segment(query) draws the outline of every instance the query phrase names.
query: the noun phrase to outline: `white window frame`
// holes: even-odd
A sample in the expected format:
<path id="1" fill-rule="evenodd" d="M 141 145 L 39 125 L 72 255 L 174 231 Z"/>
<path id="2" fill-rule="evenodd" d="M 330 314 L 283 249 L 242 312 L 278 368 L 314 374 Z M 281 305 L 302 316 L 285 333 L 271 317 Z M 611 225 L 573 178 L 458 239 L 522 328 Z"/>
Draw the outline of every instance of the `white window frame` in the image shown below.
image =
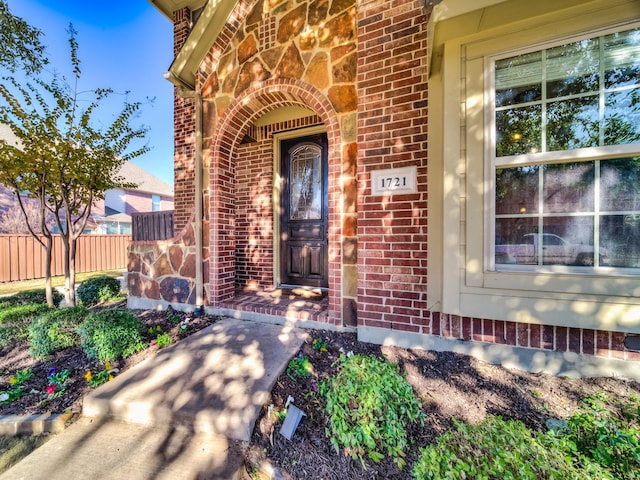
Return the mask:
<path id="1" fill-rule="evenodd" d="M 527 272 L 611 275 L 640 275 L 640 268 L 616 268 L 601 266 L 595 268 L 558 265 L 509 265 L 505 264 L 495 265 L 495 226 L 496 222 L 495 201 L 495 169 L 521 166 L 594 161 L 636 156 L 640 156 L 640 142 L 628 144 L 589 147 L 567 150 L 546 151 L 508 156 L 497 157 L 496 152 L 497 134 L 496 130 L 495 63 L 500 60 L 550 49 L 558 46 L 595 38 L 601 38 L 609 34 L 640 27 L 640 22 L 636 22 L 558 39 L 528 47 L 503 52 L 485 57 L 485 74 L 486 86 L 484 97 L 487 130 L 485 156 L 488 162 L 486 185 L 490 186 L 485 197 L 489 213 L 486 228 L 488 234 L 486 240 L 485 264 L 488 271 Z M 542 146 L 545 151 L 545 122 L 543 118 L 542 127 Z M 599 218 L 599 212 L 593 211 L 592 216 L 595 226 Z M 604 89 L 600 86 L 597 96 L 602 97 Z M 599 169 L 596 169 L 596 182 L 599 182 Z M 598 236 L 598 230 L 596 225 L 593 239 Z M 614 90 L 627 90 L 634 87 L 623 87 Z M 549 99 L 543 96 L 541 103 L 547 103 Z M 573 216 L 570 212 L 564 216 Z"/>
<path id="2" fill-rule="evenodd" d="M 560 276 L 557 272 L 513 272 L 492 270 L 493 221 L 493 163 L 486 136 L 496 134 L 486 107 L 489 103 L 486 80 L 493 78 L 487 70 L 487 58 L 538 50 L 548 45 L 562 43 L 571 38 L 599 36 L 601 32 L 622 30 L 633 27 L 639 19 L 637 4 L 622 0 L 614 6 L 603 0 L 594 0 L 587 10 L 581 3 L 565 9 L 548 5 L 546 14 L 521 22 L 508 23 L 502 16 L 500 26 L 453 36 L 443 42 L 441 70 L 433 74 L 430 84 L 429 180 L 430 202 L 429 217 L 430 231 L 441 231 L 436 241 L 430 240 L 428 259 L 430 275 L 428 293 L 430 308 L 444 313 L 479 318 L 640 333 L 640 277 L 625 275 L 584 275 L 565 269 Z M 567 161 L 620 157 L 636 153 L 633 146 L 605 147 L 608 151 L 577 149 Z M 537 154 L 534 163 L 556 163 L 557 152 Z M 512 162 L 532 162 L 530 157 L 522 156 Z M 519 0 L 509 0 L 509 6 L 524 3 Z M 504 12 L 519 12 L 516 8 L 504 8 Z"/>

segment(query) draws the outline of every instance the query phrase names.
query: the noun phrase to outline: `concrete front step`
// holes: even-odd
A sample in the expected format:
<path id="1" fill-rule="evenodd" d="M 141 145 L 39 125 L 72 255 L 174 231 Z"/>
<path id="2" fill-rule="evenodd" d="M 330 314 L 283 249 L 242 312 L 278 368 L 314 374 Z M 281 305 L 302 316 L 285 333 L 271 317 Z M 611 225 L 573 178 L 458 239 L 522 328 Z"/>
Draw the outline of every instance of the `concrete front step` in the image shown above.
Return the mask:
<path id="1" fill-rule="evenodd" d="M 307 335 L 304 331 L 290 327 L 229 319 L 225 319 L 161 351 L 88 394 L 83 401 L 83 415 L 88 417 L 107 418 L 146 425 L 181 425 L 195 432 L 221 435 L 230 439 L 248 441 L 261 408 L 268 398 L 275 381 L 286 367 L 291 357 L 297 353 Z"/>

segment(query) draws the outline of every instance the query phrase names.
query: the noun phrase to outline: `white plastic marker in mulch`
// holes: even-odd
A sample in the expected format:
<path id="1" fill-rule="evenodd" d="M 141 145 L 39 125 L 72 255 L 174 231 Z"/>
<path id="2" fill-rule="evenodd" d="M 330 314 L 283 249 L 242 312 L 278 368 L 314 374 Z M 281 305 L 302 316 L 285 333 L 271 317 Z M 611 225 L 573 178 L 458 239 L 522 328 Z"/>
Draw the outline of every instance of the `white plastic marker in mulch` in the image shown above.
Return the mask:
<path id="1" fill-rule="evenodd" d="M 288 409 L 286 417 L 280 430 L 280 432 L 283 436 L 289 440 L 291 440 L 301 420 L 301 418 L 307 415 L 294 405 L 290 405 Z"/>
<path id="2" fill-rule="evenodd" d="M 307 416 L 301 410 L 293 405 L 294 398 L 289 394 L 284 408 L 287 409 L 287 414 L 280 430 L 280 432 L 283 436 L 289 440 L 291 440 L 303 416 Z"/>

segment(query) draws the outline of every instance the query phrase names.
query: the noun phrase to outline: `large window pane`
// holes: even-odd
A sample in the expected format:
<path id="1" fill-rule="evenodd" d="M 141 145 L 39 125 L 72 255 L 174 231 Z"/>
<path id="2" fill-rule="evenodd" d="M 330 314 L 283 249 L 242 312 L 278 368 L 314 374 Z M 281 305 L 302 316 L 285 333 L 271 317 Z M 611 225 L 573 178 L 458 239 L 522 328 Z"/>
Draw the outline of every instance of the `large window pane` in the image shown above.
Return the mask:
<path id="1" fill-rule="evenodd" d="M 538 202 L 539 166 L 525 166 L 520 167 L 496 170 L 496 214 L 517 214 L 538 213 Z"/>
<path id="2" fill-rule="evenodd" d="M 544 204 L 543 209 L 544 213 L 565 213 L 590 212 L 594 210 L 594 162 L 584 162 L 582 163 L 571 163 L 555 165 L 545 165 L 543 172 L 543 196 Z"/>
<path id="3" fill-rule="evenodd" d="M 547 92 L 547 98 L 554 98 L 588 92 L 598 91 L 599 85 L 600 70 L 599 47 L 599 39 L 593 39 L 573 43 L 552 48 L 546 51 Z"/>
<path id="4" fill-rule="evenodd" d="M 605 94 L 604 139 L 604 145 L 616 145 L 640 142 L 640 88 L 633 88 L 635 89 L 614 92 Z"/>
<path id="5" fill-rule="evenodd" d="M 495 61 L 495 224 L 495 265 L 512 271 L 520 264 L 527 271 L 550 271 L 546 266 L 572 266 L 571 272 L 585 272 L 640 273 L 640 158 L 632 144 L 640 144 L 640 28 L 570 43 Z M 592 148 L 626 144 L 625 149 L 635 152 L 627 158 L 609 158 L 611 149 Z M 540 164 L 534 164 L 536 157 L 509 159 L 500 158 L 538 153 L 557 152 L 540 158 Z M 587 148 L 579 153 L 567 151 Z"/>
<path id="6" fill-rule="evenodd" d="M 640 157 L 601 161 L 600 200 L 600 210 L 607 212 L 640 212 Z"/>
<path id="7" fill-rule="evenodd" d="M 624 32 L 618 32 L 604 37 L 605 88 L 612 88 L 633 85 L 637 85 L 640 80 L 640 29 L 635 29 Z"/>
<path id="8" fill-rule="evenodd" d="M 640 268 L 640 212 L 621 215 L 608 215 L 600 217 L 600 236 L 603 253 L 609 257 L 611 266 L 615 267 Z"/>
<path id="9" fill-rule="evenodd" d="M 541 114 L 542 110 L 540 104 L 526 107 L 508 109 L 496 112 L 496 129 L 497 133 L 496 154 L 498 157 L 530 153 L 535 153 L 541 151 Z"/>
<path id="10" fill-rule="evenodd" d="M 495 61 L 495 78 L 496 157 L 587 148 L 599 146 L 628 144 L 640 142 L 640 28 L 584 40 Z M 544 126 L 544 141 L 541 133 Z"/>

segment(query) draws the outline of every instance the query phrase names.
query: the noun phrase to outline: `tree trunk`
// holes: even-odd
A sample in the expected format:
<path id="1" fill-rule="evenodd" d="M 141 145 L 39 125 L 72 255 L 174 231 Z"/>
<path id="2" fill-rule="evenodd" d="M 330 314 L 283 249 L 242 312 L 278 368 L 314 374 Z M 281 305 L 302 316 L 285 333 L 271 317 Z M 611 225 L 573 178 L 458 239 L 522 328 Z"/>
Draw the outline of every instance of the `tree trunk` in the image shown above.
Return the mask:
<path id="1" fill-rule="evenodd" d="M 45 289 L 47 305 L 51 308 L 55 307 L 53 296 L 52 277 L 52 246 L 53 240 L 51 236 L 46 236 L 45 249 L 46 253 L 45 270 Z"/>
<path id="2" fill-rule="evenodd" d="M 63 266 L 65 281 L 65 304 L 67 307 L 71 307 L 75 306 L 75 292 L 72 288 L 71 284 L 70 267 L 70 240 L 68 232 L 63 231 L 60 235 L 63 243 Z"/>
<path id="3" fill-rule="evenodd" d="M 73 235 L 69 243 L 69 255 L 68 259 L 69 269 L 69 276 L 68 280 L 69 286 L 69 296 L 71 303 L 70 305 L 76 306 L 76 299 L 75 276 L 75 265 L 76 253 L 77 239 Z"/>

